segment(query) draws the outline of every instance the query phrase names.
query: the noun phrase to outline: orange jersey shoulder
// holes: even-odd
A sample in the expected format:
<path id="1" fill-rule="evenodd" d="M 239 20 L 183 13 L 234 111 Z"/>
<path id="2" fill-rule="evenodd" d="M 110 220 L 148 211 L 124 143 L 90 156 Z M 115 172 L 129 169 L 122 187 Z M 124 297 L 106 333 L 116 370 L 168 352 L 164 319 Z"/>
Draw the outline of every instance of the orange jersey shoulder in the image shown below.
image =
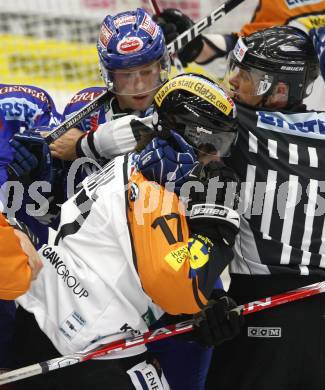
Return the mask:
<path id="1" fill-rule="evenodd" d="M 3 215 L 0 213 L 0 291 L 0 299 L 11 300 L 16 298 L 26 292 L 29 287 L 31 279 L 31 270 L 28 264 L 28 260 L 20 245 L 19 239 L 15 234 L 13 229 L 7 222 Z"/>
<path id="2" fill-rule="evenodd" d="M 136 266 L 144 290 L 151 299 L 164 310 L 170 314 L 195 313 L 199 311 L 201 306 L 206 304 L 207 300 L 197 286 L 197 279 L 190 277 L 190 256 L 188 248 L 189 232 L 184 211 L 184 206 L 175 194 L 168 191 L 156 183 L 147 181 L 141 173 L 135 173 L 130 177 L 128 196 L 129 207 L 128 212 L 128 217 L 133 243 L 136 260 Z"/>
<path id="3" fill-rule="evenodd" d="M 324 10 L 325 12 L 325 1 L 323 0 L 260 0 L 251 22 L 243 26 L 241 30 L 241 34 L 248 35 L 258 30 L 278 25 L 284 25 L 301 18 L 308 19 L 308 22 L 299 20 L 300 23 L 313 25 L 306 29 L 308 30 L 312 27 L 319 27 L 320 25 L 324 25 L 325 19 Z"/>

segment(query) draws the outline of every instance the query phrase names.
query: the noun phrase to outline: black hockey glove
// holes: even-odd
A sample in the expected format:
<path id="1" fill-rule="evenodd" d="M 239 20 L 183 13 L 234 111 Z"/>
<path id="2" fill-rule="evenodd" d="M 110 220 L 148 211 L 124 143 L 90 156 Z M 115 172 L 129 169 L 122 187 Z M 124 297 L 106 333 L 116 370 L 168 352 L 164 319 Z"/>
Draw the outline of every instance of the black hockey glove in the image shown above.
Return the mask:
<path id="1" fill-rule="evenodd" d="M 155 133 L 152 127 L 147 126 L 146 124 L 141 121 L 141 118 L 137 119 L 133 119 L 130 121 L 130 125 L 134 138 L 136 142 L 135 149 L 135 151 L 139 152 L 144 149 L 147 144 L 151 141 L 155 134 Z"/>
<path id="2" fill-rule="evenodd" d="M 165 38 L 167 44 L 171 42 L 176 39 L 178 35 L 179 35 L 193 26 L 193 21 L 179 10 L 171 8 L 167 8 L 160 14 L 158 18 L 154 18 L 158 25 L 162 28 Z M 199 35 L 178 52 L 178 56 L 184 67 L 190 62 L 195 61 L 201 51 L 203 47 L 203 42 L 202 37 L 203 36 Z"/>
<path id="3" fill-rule="evenodd" d="M 210 34 L 202 37 L 202 38 L 206 45 L 210 47 L 213 51 L 215 53 L 203 61 L 201 61 L 198 63 L 204 65 L 209 63 L 215 59 L 223 57 L 227 55 L 230 51 L 234 49 L 238 39 L 238 35 L 235 33 L 228 34 Z"/>
<path id="4" fill-rule="evenodd" d="M 236 310 L 231 310 L 236 308 L 237 305 L 233 299 L 226 295 L 225 291 L 221 290 L 214 290 L 212 299 L 208 303 L 196 317 L 195 319 L 193 333 L 194 339 L 201 344 L 205 346 L 216 346 L 237 336 L 240 332 L 241 328 L 244 324 L 244 319 L 242 313 Z"/>
<path id="5" fill-rule="evenodd" d="M 217 162 L 211 162 L 205 166 L 199 164 L 194 167 L 188 178 L 187 186 L 192 184 L 189 195 L 189 199 L 187 207 L 187 212 L 189 228 L 191 234 L 199 234 L 213 240 L 221 241 L 229 247 L 234 245 L 235 237 L 239 230 L 239 216 L 237 212 L 239 199 L 240 183 L 238 177 L 232 169 Z M 181 190 L 180 196 L 184 195 Z"/>

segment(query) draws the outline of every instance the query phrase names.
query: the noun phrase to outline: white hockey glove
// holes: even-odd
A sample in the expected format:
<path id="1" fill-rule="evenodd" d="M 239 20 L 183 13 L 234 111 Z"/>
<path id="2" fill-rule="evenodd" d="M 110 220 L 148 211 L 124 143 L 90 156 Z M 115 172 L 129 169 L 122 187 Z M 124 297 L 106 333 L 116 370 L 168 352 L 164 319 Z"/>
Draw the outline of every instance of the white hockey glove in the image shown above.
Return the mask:
<path id="1" fill-rule="evenodd" d="M 149 131 L 152 127 L 152 116 L 141 118 L 134 115 L 126 115 L 122 117 L 100 125 L 95 132 L 91 132 L 77 141 L 77 157 L 87 157 L 98 160 L 102 158 L 109 160 L 119 155 L 122 155 L 134 151 L 140 136 L 137 127 L 131 126 L 131 121 L 136 120 L 144 125 Z"/>

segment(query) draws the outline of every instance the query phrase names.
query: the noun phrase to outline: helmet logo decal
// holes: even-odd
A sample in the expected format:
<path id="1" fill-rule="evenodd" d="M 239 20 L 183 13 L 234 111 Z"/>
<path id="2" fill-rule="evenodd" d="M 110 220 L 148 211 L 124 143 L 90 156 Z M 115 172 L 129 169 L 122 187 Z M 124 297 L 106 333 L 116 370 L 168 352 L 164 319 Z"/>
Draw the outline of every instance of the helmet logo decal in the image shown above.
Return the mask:
<path id="1" fill-rule="evenodd" d="M 171 92 L 175 90 L 180 89 L 191 92 L 195 95 L 209 102 L 209 103 L 217 108 L 227 116 L 233 109 L 234 103 L 227 97 L 222 89 L 215 85 L 206 81 L 204 81 L 200 78 L 191 76 L 181 76 L 167 82 L 156 94 L 154 97 L 154 99 L 158 107 L 161 106 L 166 96 Z"/>
<path id="2" fill-rule="evenodd" d="M 157 36 L 158 32 L 158 27 L 156 23 L 154 23 L 152 19 L 147 15 L 145 15 L 139 27 L 140 28 L 146 32 L 153 38 L 154 38 Z"/>
<path id="3" fill-rule="evenodd" d="M 202 127 L 197 127 L 197 133 L 199 134 L 201 133 L 212 134 L 212 131 L 210 131 Z"/>
<path id="4" fill-rule="evenodd" d="M 248 49 L 248 48 L 243 41 L 241 37 L 240 37 L 237 42 L 235 48 L 233 49 L 233 53 L 236 58 L 239 62 L 242 62 L 243 59 Z"/>
<path id="5" fill-rule="evenodd" d="M 319 27 L 324 26 L 325 26 L 325 15 L 321 14 L 313 15 L 308 14 L 308 15 L 301 17 L 297 18 L 297 19 L 290 22 L 289 25 L 296 26 L 307 33 L 313 28 L 317 26 Z"/>
<path id="6" fill-rule="evenodd" d="M 142 49 L 143 45 L 143 40 L 138 37 L 125 37 L 118 43 L 117 47 L 117 51 L 121 54 L 132 54 Z"/>
<path id="7" fill-rule="evenodd" d="M 299 52 L 302 50 L 299 48 L 291 45 L 287 45 L 285 44 L 280 46 L 279 45 L 279 49 L 284 52 Z"/>
<path id="8" fill-rule="evenodd" d="M 114 26 L 117 28 L 128 24 L 132 24 L 136 23 L 136 16 L 134 15 L 124 15 L 126 16 L 122 16 L 114 20 Z"/>
<path id="9" fill-rule="evenodd" d="M 113 35 L 112 31 L 103 23 L 100 30 L 99 39 L 99 43 L 106 49 Z"/>
<path id="10" fill-rule="evenodd" d="M 304 67 L 298 66 L 287 66 L 283 65 L 282 67 L 281 65 L 281 70 L 290 71 L 296 72 L 300 72 L 304 71 Z"/>
<path id="11" fill-rule="evenodd" d="M 256 95 L 262 95 L 267 92 L 270 88 L 272 84 L 272 83 L 269 79 L 268 75 L 266 75 L 265 74 L 264 79 L 260 80 L 258 88 L 256 93 L 258 94 Z"/>

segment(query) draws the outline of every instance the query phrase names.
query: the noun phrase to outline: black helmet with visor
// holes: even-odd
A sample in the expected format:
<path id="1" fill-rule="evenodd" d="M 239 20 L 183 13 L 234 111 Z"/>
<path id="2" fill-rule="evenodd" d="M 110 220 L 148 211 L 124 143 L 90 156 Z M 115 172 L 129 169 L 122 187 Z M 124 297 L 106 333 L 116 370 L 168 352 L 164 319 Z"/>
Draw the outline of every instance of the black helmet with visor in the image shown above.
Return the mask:
<path id="1" fill-rule="evenodd" d="M 182 74 L 170 80 L 159 89 L 154 98 L 154 109 L 153 124 L 160 137 L 164 138 L 168 138 L 170 134 L 170 130 L 174 130 L 181 134 L 183 138 L 199 152 L 203 151 L 207 154 L 217 154 L 221 157 L 226 156 L 237 134 L 236 127 L 237 123 L 236 116 L 236 108 L 233 101 L 227 95 L 216 83 L 204 76 L 197 74 Z"/>
<path id="2" fill-rule="evenodd" d="M 262 107 L 264 105 L 268 96 L 272 94 L 273 89 L 280 81 L 288 86 L 287 108 L 300 103 L 302 100 L 311 93 L 314 80 L 318 77 L 319 71 L 319 64 L 317 55 L 310 37 L 300 30 L 291 26 L 279 26 L 258 31 L 246 37 L 240 37 L 235 47 L 229 55 L 226 72 L 224 79 L 224 85 L 225 89 L 233 92 L 235 96 L 241 93 L 248 94 L 252 96 L 263 96 L 261 103 Z M 238 90 L 234 86 L 236 77 L 247 78 L 251 83 L 251 88 L 243 92 Z"/>

